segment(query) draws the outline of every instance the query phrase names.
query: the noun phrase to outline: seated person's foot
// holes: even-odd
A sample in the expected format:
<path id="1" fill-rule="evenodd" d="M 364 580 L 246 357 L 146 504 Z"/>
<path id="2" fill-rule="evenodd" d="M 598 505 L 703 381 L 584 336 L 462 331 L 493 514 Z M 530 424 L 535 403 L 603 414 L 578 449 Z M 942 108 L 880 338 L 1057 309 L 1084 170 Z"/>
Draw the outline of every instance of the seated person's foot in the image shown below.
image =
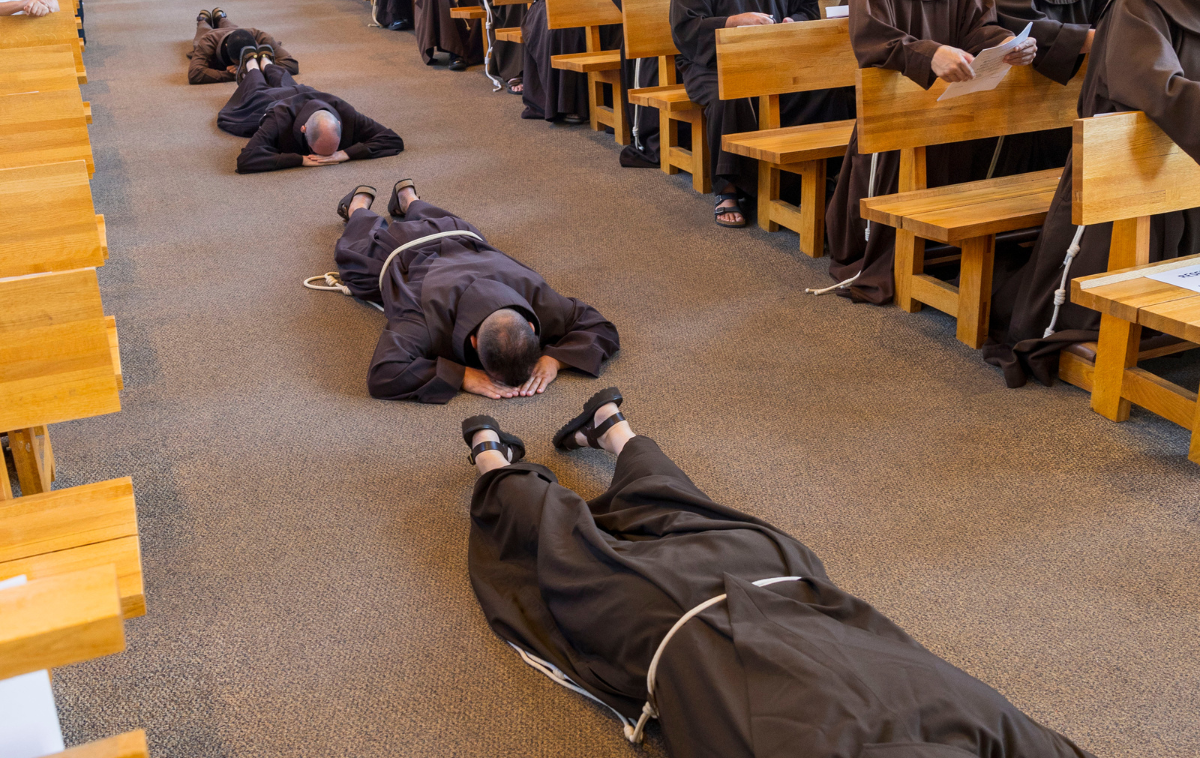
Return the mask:
<path id="1" fill-rule="evenodd" d="M 389 27 L 390 30 L 399 31 L 407 30 L 412 28 L 412 22 L 407 19 L 401 19 L 393 22 Z"/>
<path id="2" fill-rule="evenodd" d="M 369 209 L 374 201 L 377 192 L 374 188 L 367 185 L 359 185 L 339 201 L 337 208 L 338 215 L 347 222 L 356 210 L 363 209 Z"/>
<path id="3" fill-rule="evenodd" d="M 456 56 L 451 56 L 448 69 L 452 71 L 465 71 L 467 68 L 467 64 L 464 58 Z"/>
<path id="4" fill-rule="evenodd" d="M 571 113 L 573 114 L 565 114 L 562 118 L 563 122 L 572 125 L 579 125 L 585 122 L 584 121 L 583 117 L 578 114 Z"/>
<path id="5" fill-rule="evenodd" d="M 274 54 L 274 50 L 272 46 L 268 44 L 262 44 L 257 46 L 258 54 L 258 61 L 261 68 L 265 70 L 266 66 L 274 63 L 273 58 Z"/>
<path id="6" fill-rule="evenodd" d="M 733 228 L 740 228 L 747 224 L 736 193 L 717 194 L 717 201 L 714 212 L 717 225 Z"/>
<path id="7" fill-rule="evenodd" d="M 411 202 L 419 199 L 415 189 L 415 182 L 411 179 L 402 179 L 394 185 L 393 192 L 388 205 L 388 213 L 394 217 L 404 217 Z"/>
<path id="8" fill-rule="evenodd" d="M 476 466 L 480 474 L 523 460 L 525 453 L 525 443 L 517 436 L 503 432 L 494 418 L 484 415 L 463 419 L 462 428 L 464 441 L 472 448 L 468 458 L 469 462 Z"/>
<path id="9" fill-rule="evenodd" d="M 519 95 L 523 94 L 523 81 L 521 77 L 516 77 L 508 81 L 507 90 L 510 94 Z"/>

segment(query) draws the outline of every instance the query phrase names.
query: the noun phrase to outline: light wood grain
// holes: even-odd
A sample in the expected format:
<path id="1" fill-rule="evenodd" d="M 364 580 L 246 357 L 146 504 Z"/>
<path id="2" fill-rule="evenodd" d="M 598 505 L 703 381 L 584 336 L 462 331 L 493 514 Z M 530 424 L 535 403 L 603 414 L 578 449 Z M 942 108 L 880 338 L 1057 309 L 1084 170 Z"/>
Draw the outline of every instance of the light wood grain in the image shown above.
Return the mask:
<path id="1" fill-rule="evenodd" d="M 505 28 L 496 29 L 495 34 L 496 40 L 509 42 L 519 44 L 523 44 L 523 36 L 521 27 L 507 27 Z"/>
<path id="2" fill-rule="evenodd" d="M 0 580 L 14 576 L 25 575 L 31 579 L 50 577 L 98 566 L 113 565 L 117 572 L 118 588 L 123 616 L 128 619 L 145 615 L 146 607 L 140 552 L 140 543 L 137 535 L 118 539 L 89 544 L 0 563 Z M 16 499 L 17 503 L 27 498 L 23 497 Z"/>
<path id="3" fill-rule="evenodd" d="M 76 68 L 71 46 L 66 44 L 35 47 L 0 49 L 0 95 L 75 89 L 87 79 L 81 76 Z"/>
<path id="4" fill-rule="evenodd" d="M 86 163 L 79 161 L 0 170 L 0 230 L 0 278 L 55 271 L 63 271 L 104 265 L 106 247 L 93 203 Z"/>
<path id="5" fill-rule="evenodd" d="M 131 478 L 122 478 L 23 497 L 0 504 L 0 564 L 63 550 L 138 535 L 135 499 Z"/>
<path id="6" fill-rule="evenodd" d="M 43 669 L 58 667 L 119 652 L 125 648 L 123 622 L 115 567 L 107 565 L 32 581 L 24 585 L 0 591 L 0 654 L 0 679 Z"/>
<path id="7" fill-rule="evenodd" d="M 682 83 L 641 88 L 628 91 L 630 103 L 674 113 L 702 110 L 702 106 L 689 98 Z"/>
<path id="8" fill-rule="evenodd" d="M 552 56 L 551 60 L 553 68 L 581 73 L 589 73 L 605 71 L 619 71 L 621 66 L 619 51 L 600 51 L 558 55 Z"/>
<path id="9" fill-rule="evenodd" d="M 103 740 L 96 741 L 45 757 L 48 758 L 149 758 L 149 751 L 145 733 L 142 729 Z"/>
<path id="10" fill-rule="evenodd" d="M 547 24 L 549 29 L 559 29 L 617 24 L 623 23 L 621 12 L 611 0 L 546 0 Z"/>
<path id="11" fill-rule="evenodd" d="M 82 160 L 86 161 L 89 175 L 95 171 L 83 100 L 78 89 L 0 96 L 0 169 Z"/>
<path id="12" fill-rule="evenodd" d="M 925 90 L 897 71 L 873 68 L 859 70 L 857 90 L 859 150 L 864 154 L 951 143 L 977 139 L 1039 131 L 1070 126 L 1075 119 L 1085 67 L 1064 87 L 1035 72 L 1030 65 L 1012 68 L 996 89 L 938 102 L 937 98 L 945 91 L 946 84 L 940 80 L 929 90 Z"/>
<path id="13" fill-rule="evenodd" d="M 461 6 L 459 7 L 452 7 L 450 10 L 451 17 L 455 19 L 472 20 L 481 20 L 486 18 L 487 14 L 485 9 L 481 6 Z"/>
<path id="14" fill-rule="evenodd" d="M 799 23 L 717 29 L 717 61 L 719 98 L 732 99 L 803 92 L 830 88 L 854 86 L 857 63 L 850 44 L 847 19 L 832 19 Z"/>
<path id="15" fill-rule="evenodd" d="M 1075 224 L 1089 225 L 1200 207 L 1200 165 L 1183 151 L 1142 112 L 1107 114 L 1074 122 L 1074 140 L 1072 216 Z"/>
<path id="16" fill-rule="evenodd" d="M 52 274 L 0 281 L 0 337 L 8 333 L 84 320 L 102 319 L 104 314 L 96 272 L 92 270 L 78 270 Z"/>
<path id="17" fill-rule="evenodd" d="M 70 13 L 59 11 L 40 18 L 25 16 L 12 16 L 0 17 L 0 49 L 22 48 L 52 45 L 66 45 L 71 49 L 78 74 L 83 75 L 85 71 L 82 60 L 83 43 L 78 34 L 78 20 Z"/>
<path id="18" fill-rule="evenodd" d="M 782 165 L 843 156 L 851 138 L 855 121 L 845 120 L 725 135 L 722 140 L 723 150 L 758 160 Z"/>
<path id="19" fill-rule="evenodd" d="M 626 58 L 631 59 L 678 55 L 678 50 L 673 42 L 670 20 L 670 0 L 622 0 Z"/>

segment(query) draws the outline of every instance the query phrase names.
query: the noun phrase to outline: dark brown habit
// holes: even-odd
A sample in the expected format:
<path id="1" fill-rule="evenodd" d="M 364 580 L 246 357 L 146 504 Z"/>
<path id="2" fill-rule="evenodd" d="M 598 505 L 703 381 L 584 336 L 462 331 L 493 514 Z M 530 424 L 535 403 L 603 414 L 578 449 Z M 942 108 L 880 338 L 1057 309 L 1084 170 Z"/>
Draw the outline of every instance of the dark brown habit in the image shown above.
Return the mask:
<path id="1" fill-rule="evenodd" d="M 522 77 L 524 61 L 524 52 L 522 44 L 499 40 L 495 40 L 495 33 L 497 29 L 521 27 L 526 13 L 526 6 L 522 4 L 513 5 L 492 5 L 492 30 L 489 36 L 492 42 L 492 48 L 489 63 L 489 72 L 507 85 L 511 80 Z"/>
<path id="2" fill-rule="evenodd" d="M 821 15 L 817 0 L 672 0 L 670 14 L 673 39 L 680 53 L 677 62 L 689 98 L 704 107 L 709 143 L 714 194 L 731 193 L 735 187 L 745 196 L 757 195 L 757 162 L 721 150 L 723 135 L 758 130 L 756 104 L 749 99 L 723 100 L 719 99 L 716 63 L 716 30 L 724 27 L 729 17 L 743 13 L 756 12 L 772 15 L 778 24 L 786 17 L 798 22 L 820 19 Z M 852 91 L 828 90 L 792 94 L 780 97 L 781 127 L 845 119 L 853 116 Z"/>
<path id="3" fill-rule="evenodd" d="M 584 118 L 589 117 L 589 111 L 586 75 L 551 68 L 551 57 L 555 55 L 584 52 L 586 47 L 584 30 L 580 28 L 549 30 L 547 21 L 545 0 L 535 0 L 528 9 L 522 22 L 523 54 L 523 102 L 525 107 L 521 117 L 525 119 L 542 119 L 553 121 L 562 116 L 574 114 Z"/>
<path id="4" fill-rule="evenodd" d="M 231 22 L 226 16 L 218 20 L 218 26 L 214 29 L 204 18 L 198 19 L 196 32 L 193 43 L 193 50 L 186 55 L 190 59 L 188 78 L 190 84 L 200 84 L 236 81 L 236 74 L 228 71 L 227 67 L 232 65 L 236 66 L 239 61 L 226 60 L 222 52 L 222 43 L 228 34 L 239 27 Z M 244 31 L 250 32 L 258 45 L 270 45 L 275 51 L 274 61 L 294 75 L 299 73 L 298 61 L 283 48 L 281 44 L 270 35 L 257 29 L 248 28 Z"/>
<path id="5" fill-rule="evenodd" d="M 899 71 L 927 90 L 937 79 L 931 68 L 932 56 L 941 45 L 950 45 L 974 54 L 1001 43 L 1013 34 L 997 24 L 993 0 L 850 0 L 850 39 L 860 67 L 878 67 Z M 880 304 L 890 301 L 894 293 L 895 230 L 882 224 L 871 224 L 869 241 L 865 238 L 866 226 L 860 215 L 860 199 L 867 197 L 871 174 L 871 156 L 858 153 L 857 131 L 851 140 L 827 214 L 827 230 L 831 257 L 830 274 L 839 282 L 860 275 L 847 294 L 856 301 Z M 930 188 L 983 177 L 974 175 L 978 142 L 929 147 L 927 154 L 927 181 Z M 898 192 L 899 152 L 879 154 L 874 196 Z"/>
<path id="6" fill-rule="evenodd" d="M 407 24 L 407 28 L 412 28 L 414 14 L 413 9 L 413 0 L 372 0 L 373 20 L 383 28 L 388 29 L 400 24 Z"/>
<path id="7" fill-rule="evenodd" d="M 368 389 L 373 398 L 445 404 L 460 391 L 466 367 L 483 368 L 469 339 L 486 317 L 500 309 L 513 308 L 533 322 L 544 352 L 576 370 L 596 377 L 603 363 L 620 348 L 617 328 L 587 303 L 558 294 L 537 273 L 484 242 L 482 232 L 460 218 L 419 199 L 410 204 L 403 220 L 389 222 L 368 209 L 354 212 L 335 248 L 335 259 L 342 280 L 356 297 L 382 304 L 388 322 L 380 338 L 368 372 Z M 391 259 L 381 292 L 380 277 L 384 264 L 395 249 L 430 235 L 450 231 L 470 231 L 481 239 L 453 236 L 419 242 Z"/>
<path id="8" fill-rule="evenodd" d="M 1061 735 L 1036 723 L 993 689 L 931 653 L 871 605 L 834 585 L 817 556 L 797 540 L 761 520 L 710 500 L 647 436 L 636 436 L 621 451 L 609 490 L 589 503 L 561 485 L 545 466 L 523 462 L 493 470 L 477 478 L 472 497 L 468 563 L 472 585 L 489 625 L 504 641 L 553 665 L 576 684 L 632 722 L 637 719 L 647 696 L 646 675 L 651 660 L 665 634 L 688 610 L 723 593 L 728 598 L 687 622 L 666 646 L 656 673 L 656 705 L 669 756 L 680 758 L 1085 758 L 1089 755 Z M 753 581 L 782 576 L 803 578 L 759 588 Z"/>
<path id="9" fill-rule="evenodd" d="M 1086 118 L 1105 113 L 1142 110 L 1194 159 L 1200 160 L 1200 44 L 1200 6 L 1190 0 L 1113 0 L 1099 21 L 1080 102 L 1080 116 Z M 1038 242 L 1028 263 L 1019 273 L 1020 281 L 1009 323 L 993 333 L 998 343 L 984 346 L 985 360 L 1002 368 L 1009 387 L 1022 386 L 1031 374 L 1046 385 L 1057 375 L 1058 351 L 1072 344 L 1098 338 L 1099 313 L 1068 302 L 1063 305 L 1052 337 L 1043 338 L 1052 318 L 1054 293 L 1060 286 L 1064 257 L 1077 229 L 1071 222 L 1072 163 L 1069 159 Z M 1200 209 L 1155 216 L 1151 225 L 1151 262 L 1200 252 Z M 1070 271 L 1071 279 L 1106 271 L 1112 224 L 1087 227 Z"/>
<path id="10" fill-rule="evenodd" d="M 640 168 L 658 168 L 660 164 L 660 122 L 658 109 L 627 103 L 626 110 L 632 133 L 632 142 L 621 150 L 619 161 L 622 166 Z M 660 83 L 658 77 L 658 58 L 628 59 L 625 53 L 624 37 L 622 33 L 619 47 L 622 61 L 622 82 L 626 90 L 656 86 Z M 612 0 L 618 8 L 622 8 L 621 0 Z"/>
<path id="11" fill-rule="evenodd" d="M 483 62 L 483 51 L 481 30 L 482 22 L 473 20 L 469 22 L 450 17 L 450 9 L 459 5 L 458 0 L 413 0 L 414 24 L 418 47 L 423 61 L 429 66 L 435 63 L 434 55 L 438 52 L 448 52 L 452 58 L 464 58 L 469 65 L 477 65 Z"/>

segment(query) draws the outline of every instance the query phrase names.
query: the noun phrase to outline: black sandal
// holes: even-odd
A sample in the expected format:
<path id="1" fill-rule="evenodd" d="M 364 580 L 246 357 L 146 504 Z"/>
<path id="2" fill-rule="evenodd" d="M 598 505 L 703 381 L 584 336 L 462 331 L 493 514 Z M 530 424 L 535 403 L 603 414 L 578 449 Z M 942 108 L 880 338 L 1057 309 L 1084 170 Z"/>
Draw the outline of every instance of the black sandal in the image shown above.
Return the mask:
<path id="1" fill-rule="evenodd" d="M 249 62 L 258 60 L 258 51 L 257 44 L 241 48 L 239 57 L 239 61 L 235 76 L 237 83 L 241 83 L 244 79 L 248 71 L 247 66 Z"/>
<path id="2" fill-rule="evenodd" d="M 366 185 L 359 185 L 339 201 L 337 208 L 338 215 L 348 222 L 349 220 L 349 207 L 354 197 L 358 194 L 368 194 L 371 199 L 367 206 L 368 210 L 376 199 L 377 190 L 373 187 Z"/>
<path id="3" fill-rule="evenodd" d="M 497 450 L 504 454 L 509 463 L 516 463 L 523 459 L 525 454 L 525 446 L 523 440 L 515 435 L 502 431 L 498 423 L 494 418 L 484 415 L 478 415 L 466 419 L 462 422 L 463 438 L 467 445 L 471 446 L 472 439 L 477 432 L 485 430 L 491 430 L 499 436 L 501 442 L 485 441 L 473 446 L 467 460 L 474 466 L 477 455 L 488 450 Z"/>
<path id="4" fill-rule="evenodd" d="M 407 188 L 411 188 L 415 191 L 415 182 L 411 179 L 403 179 L 395 183 L 387 208 L 390 215 L 394 217 L 403 218 L 406 214 L 406 209 L 401 209 L 399 194 L 400 191 Z"/>
<path id="5" fill-rule="evenodd" d="M 271 63 L 274 64 L 275 52 L 273 46 L 266 44 L 259 44 L 257 47 L 259 64 L 261 69 L 265 65 L 263 62 L 263 58 L 269 58 Z"/>
<path id="6" fill-rule="evenodd" d="M 714 212 L 716 223 L 720 226 L 728 228 L 741 228 L 747 225 L 745 212 L 742 208 L 738 194 L 735 192 L 715 195 L 715 201 Z M 738 213 L 742 218 L 741 222 L 725 222 L 720 219 L 720 216 L 731 213 Z M 722 208 L 720 207 L 721 203 L 731 199 L 736 202 L 733 206 Z"/>
<path id="7" fill-rule="evenodd" d="M 596 393 L 585 403 L 583 412 L 564 425 L 553 437 L 553 446 L 564 451 L 570 451 L 582 448 L 575 440 L 575 432 L 582 432 L 588 441 L 588 446 L 598 449 L 603 449 L 599 442 L 599 438 L 615 425 L 626 419 L 620 411 L 607 418 L 598 426 L 594 426 L 594 415 L 599 408 L 608 403 L 614 403 L 619 407 L 623 402 L 623 397 L 618 388 L 612 387 Z"/>

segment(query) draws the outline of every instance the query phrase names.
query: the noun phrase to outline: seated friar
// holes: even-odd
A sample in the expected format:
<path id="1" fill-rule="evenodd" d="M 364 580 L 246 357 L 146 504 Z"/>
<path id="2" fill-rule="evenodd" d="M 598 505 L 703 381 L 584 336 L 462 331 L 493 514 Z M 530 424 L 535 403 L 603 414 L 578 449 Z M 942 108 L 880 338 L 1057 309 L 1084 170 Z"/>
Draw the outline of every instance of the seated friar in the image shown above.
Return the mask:
<path id="1" fill-rule="evenodd" d="M 1195 126 L 1200 116 L 1200 6 L 1189 0 L 1112 0 L 1098 22 L 1080 100 L 1079 115 L 1083 118 L 1123 111 L 1142 111 L 1193 159 L 1200 160 L 1200 135 Z M 998 291 L 994 308 L 1010 316 L 1001 323 L 993 323 L 994 342 L 984 347 L 984 359 L 1003 370 L 1008 387 L 1022 387 L 1031 376 L 1047 385 L 1057 376 L 1061 349 L 1098 339 L 1100 313 L 1066 301 L 1065 288 L 1070 279 L 1107 271 L 1112 223 L 1077 228 L 1072 222 L 1073 156 L 1067 162 L 1038 241 L 1003 304 Z M 1200 208 L 1151 217 L 1150 262 L 1200 253 Z"/>
<path id="2" fill-rule="evenodd" d="M 392 130 L 361 114 L 340 98 L 296 82 L 288 70 L 273 61 L 274 52 L 266 44 L 244 48 L 239 55 L 238 88 L 218 114 L 218 128 L 235 135 L 251 138 L 237 158 L 237 172 L 241 174 L 263 172 L 305 166 L 325 166 L 353 160 L 378 158 L 396 155 L 405 149 L 403 140 Z"/>
<path id="3" fill-rule="evenodd" d="M 603 363 L 620 349 L 618 331 L 596 309 L 577 299 L 560 295 L 537 273 L 488 244 L 480 230 L 451 213 L 419 199 L 412 179 L 403 179 L 393 187 L 387 211 L 396 219 L 390 222 L 371 210 L 377 190 L 366 186 L 355 187 L 338 205 L 338 212 L 347 223 L 334 251 L 343 292 L 379 305 L 388 320 L 370 364 L 367 386 L 372 397 L 445 404 L 461 390 L 494 399 L 540 395 L 565 367 L 598 377 Z"/>
<path id="4" fill-rule="evenodd" d="M 36 17 L 41 17 L 53 12 L 59 11 L 59 6 L 57 0 L 9 0 L 0 2 L 0 16 L 25 15 Z"/>
<path id="5" fill-rule="evenodd" d="M 231 21 L 225 11 L 218 7 L 210 10 L 201 10 L 196 19 L 197 26 L 193 42 L 193 50 L 186 55 L 190 59 L 188 78 L 190 85 L 236 81 L 241 51 L 248 47 L 265 46 L 272 50 L 274 63 L 286 69 L 293 75 L 300 73 L 297 60 L 270 34 L 254 28 L 240 28 Z"/>
<path id="6" fill-rule="evenodd" d="M 716 224 L 727 227 L 744 227 L 746 222 L 744 202 L 757 194 L 757 165 L 755 161 L 721 150 L 724 135 L 754 131 L 759 128 L 756 111 L 750 99 L 721 100 L 719 96 L 716 53 L 716 29 L 798 22 L 820 19 L 821 13 L 817 0 L 671 0 L 670 17 L 672 36 L 679 53 L 676 59 L 688 97 L 703 107 L 707 124 Z M 838 89 L 789 94 L 780 98 L 780 124 L 784 127 L 853 118 L 853 93 Z"/>
<path id="7" fill-rule="evenodd" d="M 995 690 L 929 651 L 868 603 L 836 586 L 812 550 L 771 524 L 709 499 L 649 437 L 635 434 L 621 409 L 623 395 L 614 387 L 595 394 L 552 440 L 561 451 L 595 446 L 617 456 L 610 489 L 589 502 L 560 484 L 547 467 L 524 461 L 525 443 L 486 415 L 465 419 L 461 431 L 479 475 L 472 495 L 468 563 L 473 588 L 491 629 L 540 672 L 613 710 L 631 742 L 639 742 L 650 718 L 658 719 L 669 755 L 732 758 L 1085 758 L 1090 755 L 1063 736 L 1035 722 Z"/>

